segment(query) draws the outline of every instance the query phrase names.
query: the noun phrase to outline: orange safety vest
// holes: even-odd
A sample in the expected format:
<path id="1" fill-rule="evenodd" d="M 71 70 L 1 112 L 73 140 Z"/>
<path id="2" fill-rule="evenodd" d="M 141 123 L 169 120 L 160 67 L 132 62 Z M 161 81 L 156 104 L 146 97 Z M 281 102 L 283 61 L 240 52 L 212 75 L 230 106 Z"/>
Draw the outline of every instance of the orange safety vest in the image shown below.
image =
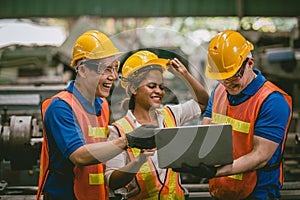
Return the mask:
<path id="1" fill-rule="evenodd" d="M 86 144 L 107 141 L 108 127 L 108 123 L 110 115 L 109 108 L 107 100 L 103 98 L 102 108 L 100 116 L 93 115 L 86 112 L 76 97 L 71 93 L 67 91 L 62 91 L 51 98 L 44 101 L 42 105 L 42 118 L 44 118 L 45 113 L 48 106 L 54 98 L 59 98 L 66 102 L 72 109 L 81 128 Z M 87 199 L 99 200 L 109 200 L 109 191 L 107 186 L 104 181 L 105 164 L 98 164 L 82 167 L 74 166 L 74 192 L 77 200 L 83 200 Z M 49 171 L 49 159 L 47 137 L 45 130 L 44 129 L 43 134 L 44 138 L 42 146 L 40 161 L 40 174 L 36 199 L 39 200 L 42 194 L 43 189 L 51 169 Z"/>
<path id="2" fill-rule="evenodd" d="M 164 200 L 170 199 L 175 200 L 184 200 L 184 190 L 179 183 L 179 174 L 175 172 L 170 169 L 167 169 L 165 183 L 162 183 L 159 179 L 156 169 L 150 157 L 149 157 L 147 162 L 144 163 L 135 177 L 137 181 L 139 188 L 139 193 L 134 196 L 128 198 L 131 200 L 155 200 L 159 199 Z M 127 133 L 132 131 L 136 128 L 133 123 L 129 118 L 125 116 L 113 123 L 117 128 L 121 136 Z M 176 123 L 173 115 L 169 108 L 166 107 L 157 111 L 164 116 L 164 127 L 176 127 Z M 126 149 L 131 161 L 140 154 L 140 150 L 135 148 Z"/>
<path id="3" fill-rule="evenodd" d="M 270 82 L 267 81 L 257 92 L 257 93 L 246 101 L 238 105 L 232 106 L 228 102 L 225 88 L 221 84 L 216 88 L 213 102 L 212 115 L 212 123 L 228 123 L 232 125 L 233 149 L 234 159 L 236 159 L 251 152 L 253 148 L 254 130 L 254 126 L 262 104 L 269 95 L 275 91 L 279 92 L 283 95 L 292 111 L 292 98 L 282 90 Z M 210 179 L 209 184 L 209 190 L 212 196 L 224 200 L 237 200 L 247 198 L 253 191 L 257 182 L 256 170 L 251 171 L 240 174 L 237 174 L 230 176 L 221 177 Z M 287 133 L 291 118 L 292 112 L 291 111 L 286 128 L 283 142 L 282 143 L 282 154 L 283 152 Z M 280 159 L 280 177 L 281 185 L 283 181 L 282 170 L 282 163 Z"/>

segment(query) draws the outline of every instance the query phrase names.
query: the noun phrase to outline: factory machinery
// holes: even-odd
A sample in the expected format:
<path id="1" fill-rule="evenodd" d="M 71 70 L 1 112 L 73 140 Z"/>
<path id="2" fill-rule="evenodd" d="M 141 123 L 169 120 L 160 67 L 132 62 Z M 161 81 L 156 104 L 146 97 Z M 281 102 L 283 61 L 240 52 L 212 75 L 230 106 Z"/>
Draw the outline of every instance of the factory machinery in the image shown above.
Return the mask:
<path id="1" fill-rule="evenodd" d="M 71 77 L 73 72 L 66 65 L 59 61 L 57 56 L 50 47 L 26 47 L 14 46 L 1 50 L 0 68 L 1 72 L 0 81 L 0 170 L 0 199 L 33 199 L 36 192 L 39 173 L 39 160 L 41 145 L 43 140 L 42 133 L 43 128 L 40 111 L 41 102 L 66 87 L 67 81 L 66 76 Z M 296 49 L 297 45 L 291 47 L 289 39 L 289 45 L 285 46 L 269 46 L 265 44 L 261 46 L 254 56 L 257 58 L 256 66 L 265 66 L 260 69 L 266 77 L 278 85 L 292 95 L 294 100 L 294 104 L 293 119 L 288 134 L 284 156 L 284 167 L 285 179 L 282 191 L 282 199 L 300 199 L 300 107 L 299 103 L 300 93 L 300 51 Z M 198 178 L 188 174 L 182 174 L 182 182 L 189 192 L 189 199 L 209 199 L 208 184 L 208 180 Z M 260 40 L 268 41 L 267 37 Z M 14 77 L 8 81 L 8 76 Z M 258 40 L 256 44 L 260 44 Z"/>

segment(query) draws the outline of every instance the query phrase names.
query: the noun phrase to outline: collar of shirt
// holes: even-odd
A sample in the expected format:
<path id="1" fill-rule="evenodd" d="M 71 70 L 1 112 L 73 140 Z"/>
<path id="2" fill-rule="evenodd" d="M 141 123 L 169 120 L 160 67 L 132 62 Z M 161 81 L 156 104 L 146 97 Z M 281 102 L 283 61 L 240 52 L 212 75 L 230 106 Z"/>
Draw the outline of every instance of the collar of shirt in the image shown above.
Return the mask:
<path id="1" fill-rule="evenodd" d="M 101 98 L 97 97 L 95 98 L 94 105 L 81 94 L 74 86 L 75 81 L 74 80 L 70 82 L 66 89 L 68 91 L 74 94 L 77 99 L 79 100 L 83 107 L 87 112 L 91 114 L 95 114 L 99 116 L 101 114 L 101 110 L 103 101 Z"/>
<path id="2" fill-rule="evenodd" d="M 227 94 L 228 99 L 230 103 L 230 105 L 237 105 L 245 101 L 256 93 L 265 82 L 266 80 L 264 76 L 262 75 L 261 71 L 257 69 L 253 69 L 253 70 L 257 75 L 257 77 L 240 93 L 236 95 L 233 95 Z"/>
<path id="3" fill-rule="evenodd" d="M 131 110 L 128 110 L 126 116 L 134 123 L 135 127 L 138 127 L 142 125 L 137 121 L 135 116 L 134 115 Z M 158 120 L 159 127 L 163 128 L 164 126 L 163 124 L 164 116 L 159 113 L 156 111 L 157 120 Z"/>

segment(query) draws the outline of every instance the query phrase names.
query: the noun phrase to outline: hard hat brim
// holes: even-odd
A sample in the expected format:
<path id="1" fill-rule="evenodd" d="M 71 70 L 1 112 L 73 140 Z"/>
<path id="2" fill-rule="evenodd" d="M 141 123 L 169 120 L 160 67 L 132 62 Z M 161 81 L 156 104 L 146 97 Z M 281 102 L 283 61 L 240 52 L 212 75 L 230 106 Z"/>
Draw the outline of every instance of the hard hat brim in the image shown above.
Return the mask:
<path id="1" fill-rule="evenodd" d="M 104 59 L 109 57 L 116 56 L 120 56 L 125 53 L 123 52 L 118 51 L 118 52 L 111 53 L 104 56 L 105 57 L 100 57 L 87 55 L 86 54 L 85 59 L 94 60 Z M 72 60 L 70 64 L 70 66 L 75 67 L 77 63 L 78 60 Z"/>
<path id="2" fill-rule="evenodd" d="M 209 67 L 207 64 L 205 74 L 207 78 L 215 80 L 223 80 L 227 79 L 231 77 L 235 74 L 235 71 L 229 72 L 231 73 L 225 72 L 213 72 L 209 71 Z"/>
<path id="3" fill-rule="evenodd" d="M 165 71 L 167 69 L 167 65 L 171 62 L 170 61 L 169 59 L 159 58 L 158 59 L 154 59 L 144 64 L 144 66 L 151 64 L 157 64 L 162 66 L 163 67 L 163 71 Z"/>
<path id="4" fill-rule="evenodd" d="M 162 67 L 162 72 L 165 72 L 167 69 L 167 67 L 170 62 L 170 60 L 168 59 L 160 58 L 156 58 L 158 59 L 153 59 L 145 63 L 141 66 L 135 69 L 135 72 L 138 71 L 143 68 L 151 65 L 158 65 Z M 124 89 L 126 86 L 128 84 L 123 81 L 121 81 L 121 85 Z M 133 73 L 129 74 L 128 75 L 129 78 Z"/>

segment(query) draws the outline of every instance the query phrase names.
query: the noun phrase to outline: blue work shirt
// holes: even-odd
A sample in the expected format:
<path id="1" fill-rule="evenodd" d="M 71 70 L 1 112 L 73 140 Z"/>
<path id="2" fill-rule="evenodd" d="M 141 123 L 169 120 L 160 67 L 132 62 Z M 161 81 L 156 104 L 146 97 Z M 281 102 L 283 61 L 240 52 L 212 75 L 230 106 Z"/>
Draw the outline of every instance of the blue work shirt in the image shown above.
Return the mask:
<path id="1" fill-rule="evenodd" d="M 254 129 L 254 135 L 270 140 L 279 144 L 274 154 L 268 163 L 267 166 L 271 164 L 275 164 L 277 160 L 281 158 L 281 151 L 282 143 L 284 139 L 284 134 L 289 117 L 291 111 L 288 104 L 282 94 L 278 92 L 274 92 L 270 94 L 262 105 L 255 124 Z M 258 181 L 255 189 L 251 196 L 261 199 L 267 199 L 267 195 L 273 195 L 278 198 L 280 197 L 280 191 L 281 185 L 279 181 L 280 179 L 280 172 L 278 168 L 269 172 L 261 170 L 257 170 L 258 174 Z M 265 77 L 261 73 L 258 69 L 253 69 L 257 76 L 243 91 L 237 95 L 231 95 L 227 93 L 227 97 L 229 101 L 230 105 L 238 105 L 245 101 L 255 94 L 263 85 L 266 81 Z M 212 104 L 214 95 L 215 87 L 211 94 L 204 116 L 210 118 L 212 117 Z"/>
<path id="2" fill-rule="evenodd" d="M 73 190 L 73 170 L 74 164 L 69 160 L 69 156 L 76 150 L 86 144 L 79 124 L 70 106 L 64 101 L 58 98 L 54 98 L 46 110 L 44 118 L 44 127 L 47 135 L 49 150 L 49 156 L 50 160 L 49 165 L 50 171 L 44 190 L 51 195 L 60 199 L 67 199 L 69 200 L 76 199 Z M 66 90 L 74 94 L 82 105 L 86 112 L 97 115 L 101 115 L 101 109 L 102 99 L 98 97 L 95 100 L 94 105 L 82 95 L 74 86 L 75 81 L 71 81 Z"/>

